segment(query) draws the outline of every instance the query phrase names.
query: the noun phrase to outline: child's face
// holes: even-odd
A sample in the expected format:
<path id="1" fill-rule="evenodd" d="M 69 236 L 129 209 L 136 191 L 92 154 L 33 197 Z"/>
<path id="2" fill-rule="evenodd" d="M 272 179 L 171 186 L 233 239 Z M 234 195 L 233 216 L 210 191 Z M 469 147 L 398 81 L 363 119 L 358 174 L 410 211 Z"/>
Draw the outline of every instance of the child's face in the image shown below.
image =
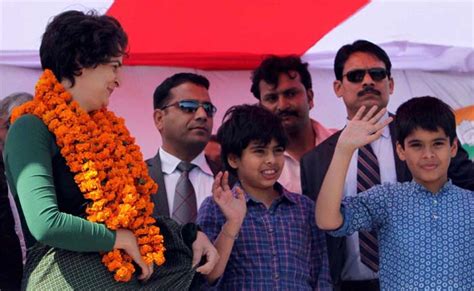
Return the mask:
<path id="1" fill-rule="evenodd" d="M 444 184 L 447 180 L 447 173 L 451 158 L 455 156 L 457 152 L 457 142 L 455 139 L 450 146 L 449 138 L 444 131 L 440 128 L 435 132 L 428 131 L 417 127 L 404 141 L 404 148 L 397 142 L 397 151 L 401 160 L 406 161 L 408 167 L 413 176 L 414 180 L 432 192 L 437 192 Z"/>
<path id="2" fill-rule="evenodd" d="M 284 163 L 284 148 L 278 145 L 274 138 L 270 143 L 264 146 L 257 142 L 253 141 L 242 151 L 241 158 L 234 155 L 229 155 L 228 159 L 229 165 L 236 169 L 240 181 L 246 191 L 252 193 L 252 191 L 260 192 L 263 190 L 271 189 L 280 176 Z"/>

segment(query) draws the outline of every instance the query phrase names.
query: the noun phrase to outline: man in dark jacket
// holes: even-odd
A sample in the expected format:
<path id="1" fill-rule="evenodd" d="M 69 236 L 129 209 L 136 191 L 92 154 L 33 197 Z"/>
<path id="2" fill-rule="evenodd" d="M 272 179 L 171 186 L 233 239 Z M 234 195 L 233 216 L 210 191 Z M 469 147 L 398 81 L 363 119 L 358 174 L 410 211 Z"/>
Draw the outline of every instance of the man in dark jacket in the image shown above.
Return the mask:
<path id="1" fill-rule="evenodd" d="M 360 107 L 365 105 L 367 109 L 376 104 L 379 109 L 385 108 L 394 89 L 394 81 L 391 75 L 391 63 L 389 57 L 383 49 L 372 43 L 364 40 L 360 40 L 344 46 L 337 52 L 334 64 L 334 70 L 336 78 L 333 84 L 336 95 L 343 100 L 346 107 L 348 121 L 352 118 Z M 372 258 L 374 264 L 362 263 L 361 253 L 367 252 L 366 246 L 358 232 L 348 237 L 342 238 L 327 237 L 331 276 L 334 284 L 338 290 L 379 290 L 377 263 L 378 265 L 377 242 L 369 250 L 375 254 Z M 335 147 L 340 134 L 340 130 L 304 156 L 301 161 L 301 173 L 302 193 L 316 200 L 326 173 L 333 156 Z M 381 137 L 369 145 L 377 163 L 377 175 L 381 177 L 379 182 L 398 182 L 410 181 L 412 177 L 405 163 L 401 161 L 395 151 L 395 139 L 393 122 L 384 131 Z M 448 172 L 448 176 L 454 184 L 463 188 L 474 190 L 474 165 L 468 158 L 467 153 L 459 146 L 458 154 L 452 160 Z M 351 196 L 357 195 L 361 177 L 364 170 L 360 168 L 364 162 L 357 151 L 352 158 L 345 181 L 344 196 Z M 388 118 L 390 114 L 386 114 L 382 119 Z"/>

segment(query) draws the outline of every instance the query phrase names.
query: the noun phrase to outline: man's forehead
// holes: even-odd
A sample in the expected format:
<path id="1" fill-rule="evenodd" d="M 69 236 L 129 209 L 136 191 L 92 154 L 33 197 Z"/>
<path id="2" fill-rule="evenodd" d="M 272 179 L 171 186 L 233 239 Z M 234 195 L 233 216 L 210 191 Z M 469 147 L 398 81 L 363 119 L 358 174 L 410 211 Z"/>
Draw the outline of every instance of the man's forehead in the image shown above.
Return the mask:
<path id="1" fill-rule="evenodd" d="M 288 72 L 281 72 L 278 76 L 278 83 L 276 84 L 271 84 L 266 81 L 262 79 L 259 83 L 259 87 L 262 94 L 265 94 L 265 92 L 272 93 L 280 90 L 284 90 L 301 85 L 303 85 L 302 83 L 300 74 L 296 71 L 290 71 Z"/>
<path id="2" fill-rule="evenodd" d="M 191 82 L 186 82 L 181 84 L 170 89 L 170 97 L 175 98 L 178 100 L 190 99 L 203 100 L 209 100 L 210 102 L 210 98 L 208 90 L 203 86 L 195 84 Z"/>
<path id="3" fill-rule="evenodd" d="M 351 54 L 347 60 L 344 65 L 344 69 L 357 67 L 358 68 L 376 67 L 379 67 L 386 68 L 385 63 L 381 60 L 375 55 L 371 53 L 367 52 L 356 52 L 352 54 Z"/>

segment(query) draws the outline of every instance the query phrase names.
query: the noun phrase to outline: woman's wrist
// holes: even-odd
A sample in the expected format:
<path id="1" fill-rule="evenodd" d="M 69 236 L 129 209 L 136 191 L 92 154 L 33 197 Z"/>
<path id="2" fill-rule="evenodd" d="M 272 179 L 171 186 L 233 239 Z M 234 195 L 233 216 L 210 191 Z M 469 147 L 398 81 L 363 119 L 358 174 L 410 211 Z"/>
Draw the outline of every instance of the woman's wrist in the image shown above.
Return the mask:
<path id="1" fill-rule="evenodd" d="M 181 233 L 183 238 L 183 240 L 187 246 L 192 247 L 192 245 L 195 241 L 196 240 L 198 231 L 201 231 L 200 227 L 197 224 L 193 223 L 188 223 L 184 225 L 183 225 L 181 229 Z"/>

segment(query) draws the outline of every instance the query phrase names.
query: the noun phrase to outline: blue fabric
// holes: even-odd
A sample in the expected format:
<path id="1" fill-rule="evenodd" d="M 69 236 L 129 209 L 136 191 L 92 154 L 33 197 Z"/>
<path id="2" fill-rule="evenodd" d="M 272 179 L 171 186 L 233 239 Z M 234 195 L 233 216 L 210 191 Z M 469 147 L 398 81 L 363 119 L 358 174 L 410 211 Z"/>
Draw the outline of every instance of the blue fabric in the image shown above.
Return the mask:
<path id="1" fill-rule="evenodd" d="M 253 200 L 246 192 L 247 206 L 247 214 L 233 248 L 225 271 L 216 287 L 221 290 L 312 290 L 317 288 L 326 289 L 331 289 L 325 239 L 325 235 L 315 226 L 314 203 L 308 197 L 289 192 L 277 184 L 276 188 L 281 194 L 267 210 L 263 203 Z M 197 222 L 211 240 L 215 240 L 225 222 L 225 218 L 211 197 L 208 197 L 203 203 L 198 213 Z"/>
<path id="2" fill-rule="evenodd" d="M 416 289 L 443 289 L 452 288 L 456 290 L 465 290 L 474 288 L 474 261 L 473 256 L 474 192 L 462 189 L 454 185 L 449 181 L 435 194 L 431 193 L 422 186 L 413 181 L 409 182 L 378 185 L 354 197 L 346 197 L 343 201 L 342 213 L 344 217 L 344 222 L 340 229 L 330 232 L 334 236 L 346 236 L 356 231 L 373 229 L 377 231 L 379 242 L 380 268 L 379 272 L 381 288 L 389 290 Z"/>

